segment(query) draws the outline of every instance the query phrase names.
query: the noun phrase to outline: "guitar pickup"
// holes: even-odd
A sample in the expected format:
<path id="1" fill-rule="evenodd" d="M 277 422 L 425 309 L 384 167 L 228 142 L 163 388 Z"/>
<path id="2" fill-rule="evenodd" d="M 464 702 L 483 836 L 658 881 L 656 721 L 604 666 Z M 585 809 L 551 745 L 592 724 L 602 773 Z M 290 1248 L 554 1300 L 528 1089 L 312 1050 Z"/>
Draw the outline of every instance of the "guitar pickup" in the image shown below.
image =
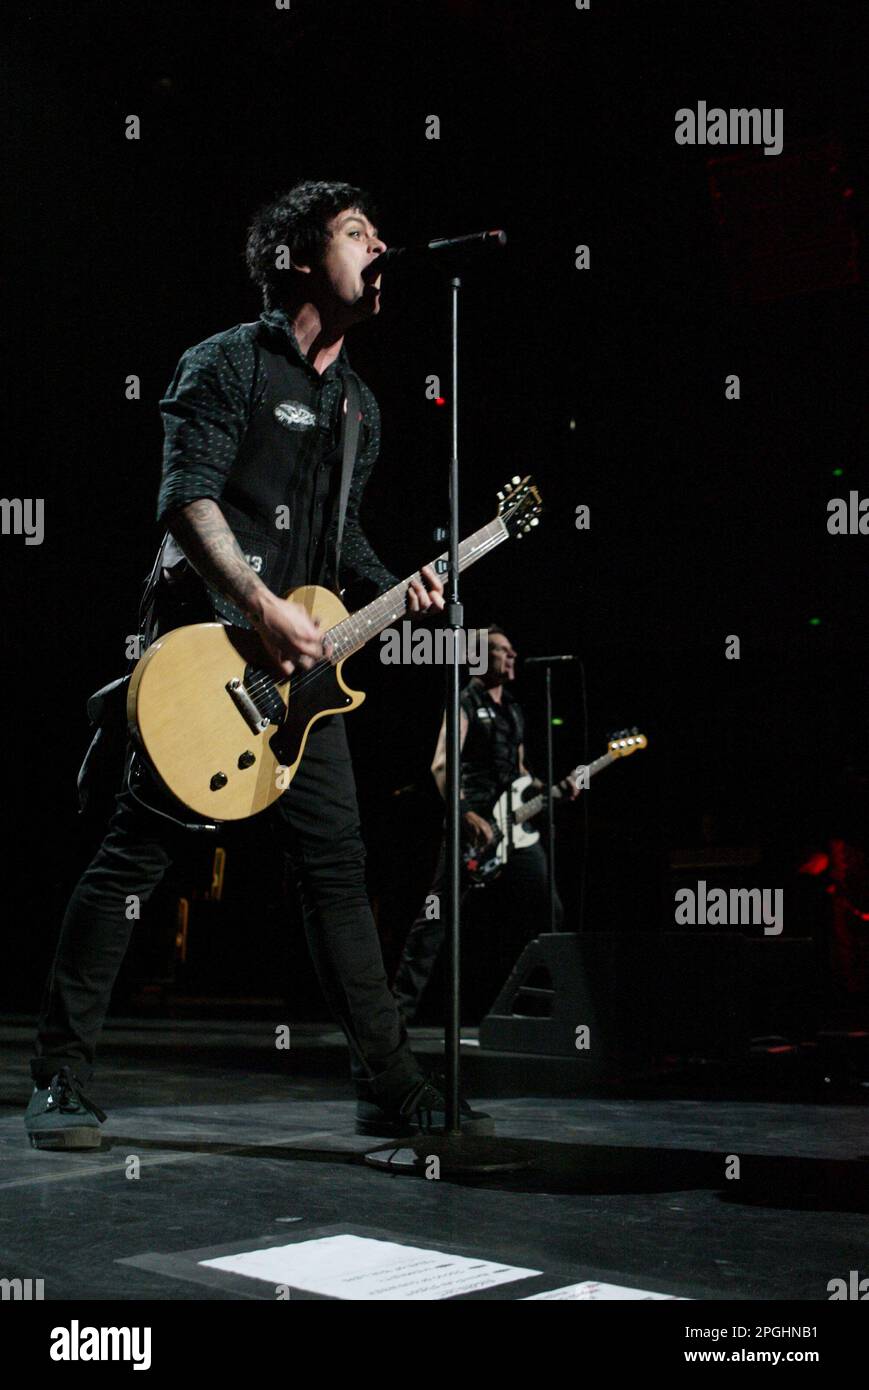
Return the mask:
<path id="1" fill-rule="evenodd" d="M 267 717 L 262 716 L 243 683 L 242 679 L 234 678 L 227 683 L 225 688 L 252 732 L 258 734 L 262 733 L 269 727 L 270 721 Z"/>

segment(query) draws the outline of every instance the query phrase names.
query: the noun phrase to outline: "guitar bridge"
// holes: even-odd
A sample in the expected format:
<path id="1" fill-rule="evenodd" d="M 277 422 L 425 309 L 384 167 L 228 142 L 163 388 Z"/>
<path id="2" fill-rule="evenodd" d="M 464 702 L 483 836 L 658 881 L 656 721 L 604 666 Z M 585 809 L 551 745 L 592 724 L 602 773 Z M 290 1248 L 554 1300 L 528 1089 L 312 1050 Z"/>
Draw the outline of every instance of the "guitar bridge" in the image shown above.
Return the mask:
<path id="1" fill-rule="evenodd" d="M 252 732 L 259 734 L 264 732 L 269 726 L 270 720 L 262 715 L 244 685 L 241 679 L 235 678 L 227 683 L 225 688 Z"/>

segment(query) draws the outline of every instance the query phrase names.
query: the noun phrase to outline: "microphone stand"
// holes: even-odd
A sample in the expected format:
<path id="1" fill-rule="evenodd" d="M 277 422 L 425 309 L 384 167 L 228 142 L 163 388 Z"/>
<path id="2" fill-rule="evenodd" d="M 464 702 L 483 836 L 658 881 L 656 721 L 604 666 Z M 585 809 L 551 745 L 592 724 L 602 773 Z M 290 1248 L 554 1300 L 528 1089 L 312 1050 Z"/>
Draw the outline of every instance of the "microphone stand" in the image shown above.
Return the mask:
<path id="1" fill-rule="evenodd" d="M 544 669 L 545 713 L 546 736 L 545 743 L 546 816 L 547 826 L 547 846 L 548 850 L 546 878 L 548 930 L 550 934 L 555 933 L 555 874 L 554 791 L 554 771 L 552 721 L 552 666 L 554 662 L 564 660 L 564 657 L 536 657 L 527 659 L 525 665 L 542 665 Z"/>
<path id="2" fill-rule="evenodd" d="M 548 861 L 546 877 L 549 933 L 556 934 L 555 892 L 554 770 L 553 747 L 552 682 L 551 678 L 553 665 L 575 660 L 574 655 L 562 654 L 551 656 L 531 657 L 526 659 L 525 666 L 543 666 L 545 675 L 546 771 L 547 838 L 548 846 Z"/>
<path id="3" fill-rule="evenodd" d="M 461 991 L 460 968 L 461 918 L 461 776 L 459 632 L 463 625 L 463 609 L 460 601 L 458 548 L 459 534 L 458 322 L 461 279 L 457 274 L 450 279 L 451 301 L 451 449 L 449 469 L 449 524 L 447 601 L 445 605 L 445 620 L 453 635 L 451 659 L 447 667 L 446 698 L 446 879 L 448 898 L 446 931 L 447 959 L 446 1022 L 445 1027 L 446 1135 L 457 1135 L 460 1131 L 460 1009 Z"/>
<path id="4" fill-rule="evenodd" d="M 548 860 L 547 877 L 548 921 L 550 934 L 554 934 L 556 929 L 555 906 L 555 841 L 554 818 L 554 772 L 552 718 L 552 666 L 548 662 L 545 667 L 546 760 Z"/>
<path id="5" fill-rule="evenodd" d="M 424 1135 L 408 1140 L 405 1147 L 398 1148 L 394 1142 L 388 1147 L 365 1155 L 367 1165 L 390 1172 L 403 1171 L 426 1177 L 428 1163 L 437 1156 L 440 1172 L 506 1172 L 531 1166 L 527 1156 L 501 1141 L 462 1134 L 460 1123 L 460 1025 L 461 867 L 461 776 L 459 632 L 464 622 L 459 590 L 459 311 L 461 280 L 455 273 L 450 279 L 451 339 L 451 449 L 449 465 L 449 528 L 445 620 L 453 633 L 452 654 L 447 666 L 445 723 L 446 733 L 446 904 L 447 987 L 445 1035 L 445 1136 Z M 462 241 L 495 240 L 502 245 L 506 235 L 500 232 L 458 239 Z"/>

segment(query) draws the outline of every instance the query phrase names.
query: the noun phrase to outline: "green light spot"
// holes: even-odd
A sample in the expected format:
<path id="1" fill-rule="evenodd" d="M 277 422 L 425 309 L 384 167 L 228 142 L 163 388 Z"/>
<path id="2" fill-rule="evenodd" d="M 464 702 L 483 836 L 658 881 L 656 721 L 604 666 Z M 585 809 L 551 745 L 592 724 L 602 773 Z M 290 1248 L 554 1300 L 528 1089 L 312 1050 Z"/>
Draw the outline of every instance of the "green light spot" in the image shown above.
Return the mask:
<path id="1" fill-rule="evenodd" d="M 564 723 L 563 719 L 559 718 L 552 718 L 552 726 L 562 726 Z"/>
<path id="2" fill-rule="evenodd" d="M 809 625 L 816 627 L 821 625 L 821 618 L 814 617 L 809 620 Z"/>
<path id="3" fill-rule="evenodd" d="M 833 477 L 839 477 L 843 476 L 844 472 L 843 468 L 834 468 L 833 471 Z"/>

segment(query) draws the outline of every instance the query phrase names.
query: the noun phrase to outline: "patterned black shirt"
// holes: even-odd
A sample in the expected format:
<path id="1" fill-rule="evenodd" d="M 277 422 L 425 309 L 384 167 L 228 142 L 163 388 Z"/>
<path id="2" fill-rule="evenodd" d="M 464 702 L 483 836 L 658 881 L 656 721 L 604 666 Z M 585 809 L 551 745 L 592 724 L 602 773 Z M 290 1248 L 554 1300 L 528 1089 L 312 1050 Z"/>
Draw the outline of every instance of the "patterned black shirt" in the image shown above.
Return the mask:
<path id="1" fill-rule="evenodd" d="M 258 346 L 265 325 L 268 341 L 286 355 L 291 371 L 307 378 L 308 392 L 313 387 L 317 420 L 324 425 L 321 453 L 313 456 L 302 433 L 287 437 L 297 449 L 293 470 L 298 473 L 294 527 L 286 542 L 296 550 L 289 567 L 296 571 L 296 582 L 316 582 L 321 575 L 325 533 L 337 523 L 335 501 L 340 465 L 339 439 L 343 375 L 350 366 L 345 347 L 321 375 L 302 354 L 284 309 L 265 311 L 258 323 L 240 324 L 189 349 L 183 355 L 161 406 L 165 434 L 163 468 L 157 511 L 162 524 L 173 510 L 202 497 L 219 501 L 248 426 L 263 399 L 268 379 Z M 363 425 L 349 496 L 342 545 L 342 581 L 365 579 L 380 593 L 398 580 L 381 562 L 360 527 L 359 513 L 363 492 L 380 447 L 380 415 L 375 396 L 361 381 Z"/>

